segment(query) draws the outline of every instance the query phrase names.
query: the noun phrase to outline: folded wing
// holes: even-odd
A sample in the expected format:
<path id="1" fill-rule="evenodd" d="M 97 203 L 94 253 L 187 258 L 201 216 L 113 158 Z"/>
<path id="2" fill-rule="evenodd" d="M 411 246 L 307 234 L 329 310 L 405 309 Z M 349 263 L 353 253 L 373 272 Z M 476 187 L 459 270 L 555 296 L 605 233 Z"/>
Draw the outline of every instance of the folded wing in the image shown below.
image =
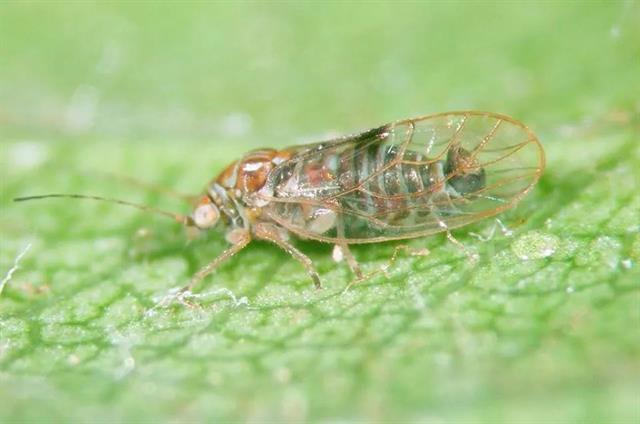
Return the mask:
<path id="1" fill-rule="evenodd" d="M 521 123 L 507 116 L 481 112 L 452 112 L 396 122 L 352 136 L 297 148 L 294 156 L 272 171 L 265 186 L 258 194 L 267 214 L 276 222 L 301 237 L 330 242 L 363 243 L 418 237 L 469 224 L 483 218 L 495 215 L 511 207 L 523 197 L 537 181 L 544 167 L 544 153 L 535 135 Z M 469 166 L 452 166 L 452 152 L 464 152 L 468 163 L 473 164 L 475 175 L 481 175 L 483 179 L 472 184 L 463 178 L 470 177 Z"/>

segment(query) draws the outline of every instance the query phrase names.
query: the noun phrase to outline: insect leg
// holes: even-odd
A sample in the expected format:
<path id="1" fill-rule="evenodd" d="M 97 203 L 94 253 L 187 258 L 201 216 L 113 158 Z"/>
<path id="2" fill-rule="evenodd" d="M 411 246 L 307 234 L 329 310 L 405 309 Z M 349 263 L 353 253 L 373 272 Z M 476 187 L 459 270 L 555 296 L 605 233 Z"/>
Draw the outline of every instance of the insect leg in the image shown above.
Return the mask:
<path id="1" fill-rule="evenodd" d="M 464 252 L 465 254 L 471 262 L 475 262 L 479 259 L 478 254 L 470 251 L 459 241 L 455 239 L 451 232 L 450 233 L 449 227 L 446 223 L 445 220 L 440 217 L 435 206 L 431 208 L 431 213 L 437 221 L 438 225 L 445 233 L 448 240 Z M 431 201 L 441 202 L 441 204 L 448 204 L 452 207 L 452 211 L 456 209 L 447 193 L 443 191 L 435 193 Z"/>
<path id="2" fill-rule="evenodd" d="M 199 282 L 216 269 L 219 265 L 239 252 L 248 245 L 251 240 L 250 234 L 244 230 L 240 230 L 232 237 L 227 237 L 232 239 L 232 245 L 224 251 L 221 254 L 208 264 L 202 268 L 195 274 L 193 276 L 189 284 L 180 290 L 180 293 L 190 292 Z"/>
<path id="3" fill-rule="evenodd" d="M 439 226 L 444 229 L 447 239 L 456 246 L 463 251 L 468 258 L 472 262 L 477 262 L 479 258 L 478 254 L 469 250 L 459 241 L 453 236 L 445 222 L 437 218 Z"/>
<path id="4" fill-rule="evenodd" d="M 254 226 L 254 234 L 256 238 L 274 243 L 303 265 L 310 277 L 313 281 L 316 288 L 320 290 L 321 286 L 319 275 L 315 268 L 310 258 L 296 248 L 282 236 L 280 229 L 273 224 L 259 223 Z"/>
<path id="5" fill-rule="evenodd" d="M 402 251 L 406 252 L 407 255 L 416 257 L 419 256 L 426 256 L 431 252 L 425 248 L 420 249 L 416 249 L 404 244 L 403 245 L 399 245 L 395 247 L 392 256 L 388 262 L 387 265 L 383 266 L 381 270 L 386 274 L 387 270 L 392 267 L 396 260 L 400 252 Z"/>
<path id="6" fill-rule="evenodd" d="M 351 270 L 355 275 L 358 281 L 364 279 L 364 274 L 363 274 L 358 262 L 353 254 L 350 250 L 348 244 L 345 243 L 341 244 L 336 244 L 335 247 L 340 250 L 341 254 L 346 260 Z"/>
<path id="7" fill-rule="evenodd" d="M 346 260 L 352 271 L 356 276 L 356 280 L 361 280 L 365 278 L 358 263 L 355 257 L 352 253 L 347 243 L 340 243 L 335 246 L 339 248 L 343 256 Z M 338 237 L 342 239 L 344 238 L 344 222 L 342 218 L 337 219 L 337 229 Z"/>
<path id="8" fill-rule="evenodd" d="M 499 226 L 501 233 L 506 237 L 510 237 L 513 235 L 513 231 L 508 228 L 499 218 L 495 218 L 495 221 L 491 228 L 486 236 L 473 232 L 471 232 L 468 234 L 474 237 L 483 242 L 486 242 L 490 240 L 494 237 L 496 230 Z"/>
<path id="9" fill-rule="evenodd" d="M 407 255 L 415 257 L 419 256 L 423 257 L 429 255 L 430 251 L 426 248 L 418 249 L 413 248 L 407 245 L 400 245 L 395 247 L 391 257 L 388 262 L 377 270 L 371 272 L 365 275 L 364 274 L 360 276 L 355 280 L 349 283 L 343 292 L 346 293 L 351 287 L 380 273 L 382 273 L 388 278 L 390 277 L 388 271 L 394 264 L 400 252 L 402 251 L 406 252 Z"/>

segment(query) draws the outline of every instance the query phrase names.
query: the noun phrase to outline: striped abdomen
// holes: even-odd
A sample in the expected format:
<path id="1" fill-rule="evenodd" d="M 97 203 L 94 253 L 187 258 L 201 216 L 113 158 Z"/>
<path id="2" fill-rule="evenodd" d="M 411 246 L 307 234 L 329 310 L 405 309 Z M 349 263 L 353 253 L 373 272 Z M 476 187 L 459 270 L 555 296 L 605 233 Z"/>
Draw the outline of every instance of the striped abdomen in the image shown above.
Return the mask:
<path id="1" fill-rule="evenodd" d="M 432 193 L 442 191 L 444 187 L 437 187 L 438 184 L 443 185 L 444 178 L 442 161 L 429 162 L 420 152 L 404 151 L 402 158 L 398 157 L 401 149 L 396 145 L 373 144 L 362 148 L 355 147 L 341 154 L 339 174 L 343 190 L 349 187 L 359 187 L 352 195 L 345 195 L 342 201 L 348 203 L 358 202 L 363 203 L 356 196 L 366 197 L 367 211 L 373 215 L 388 222 L 402 220 L 410 216 L 413 205 L 425 205 Z"/>
<path id="2" fill-rule="evenodd" d="M 402 158 L 398 157 L 400 150 L 399 145 L 365 141 L 346 145 L 340 149 L 319 149 L 317 153 L 309 155 L 307 159 L 293 162 L 287 167 L 281 168 L 273 181 L 275 197 L 295 197 L 324 202 L 341 207 L 359 211 L 368 216 L 390 224 L 412 222 L 420 217 L 428 215 L 428 208 L 424 208 L 433 192 L 443 191 L 437 184 L 443 184 L 443 161 L 429 162 L 425 156 L 417 152 L 405 151 Z M 290 204 L 291 213 L 301 214 L 300 208 Z M 412 213 L 413 206 L 421 206 L 420 213 Z M 313 207 L 306 215 L 314 213 Z"/>

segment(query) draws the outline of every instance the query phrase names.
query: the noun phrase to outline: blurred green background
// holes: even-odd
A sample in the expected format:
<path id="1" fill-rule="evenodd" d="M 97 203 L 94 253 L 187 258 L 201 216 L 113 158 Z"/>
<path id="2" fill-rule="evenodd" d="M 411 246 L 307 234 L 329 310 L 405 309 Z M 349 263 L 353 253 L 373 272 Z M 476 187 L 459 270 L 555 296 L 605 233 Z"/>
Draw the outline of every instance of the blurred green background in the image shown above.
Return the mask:
<path id="1" fill-rule="evenodd" d="M 368 420 L 434 422 L 640 422 L 640 272 L 640 130 L 640 7 L 636 1 L 612 2 L 299 2 L 197 2 L 154 4 L 147 2 L 3 2 L 0 6 L 0 275 L 4 277 L 26 245 L 32 246 L 0 294 L 0 421 L 349 421 Z M 388 277 L 378 276 L 342 294 L 350 276 L 345 266 L 332 264 L 328 246 L 299 243 L 318 265 L 326 289 L 315 292 L 301 267 L 271 245 L 255 244 L 207 280 L 195 307 L 155 305 L 171 288 L 179 286 L 225 246 L 216 233 L 188 243 L 181 229 L 166 220 L 105 204 L 71 201 L 12 204 L 11 197 L 44 192 L 76 192 L 116 196 L 186 212 L 181 203 L 100 176 L 100 171 L 128 175 L 194 194 L 227 163 L 251 148 L 315 141 L 407 117 L 462 108 L 502 112 L 524 121 L 538 134 L 547 151 L 548 168 L 538 187 L 518 208 L 501 217 L 515 234 L 481 242 L 470 232 L 488 233 L 491 221 L 456 232 L 457 238 L 481 255 L 479 264 L 470 264 L 456 248 L 439 237 L 410 241 L 411 247 L 428 247 L 432 253 L 426 258 L 400 257 Z M 388 243 L 354 248 L 365 269 L 373 271 L 386 263 L 396 245 Z"/>

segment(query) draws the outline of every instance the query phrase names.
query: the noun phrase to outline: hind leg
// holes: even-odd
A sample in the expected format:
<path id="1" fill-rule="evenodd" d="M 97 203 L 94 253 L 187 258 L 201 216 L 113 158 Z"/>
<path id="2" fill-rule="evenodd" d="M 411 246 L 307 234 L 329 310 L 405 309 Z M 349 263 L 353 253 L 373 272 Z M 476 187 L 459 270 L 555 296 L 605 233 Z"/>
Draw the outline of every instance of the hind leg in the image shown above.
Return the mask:
<path id="1" fill-rule="evenodd" d="M 447 239 L 465 254 L 470 262 L 474 263 L 479 260 L 478 254 L 469 250 L 458 240 L 453 236 L 445 220 L 438 212 L 438 208 L 444 208 L 444 206 L 448 206 L 451 211 L 458 212 L 458 210 L 447 193 L 443 191 L 441 192 L 435 193 L 430 201 L 432 204 L 431 213 L 436 220 L 438 225 L 446 235 Z"/>
<path id="2" fill-rule="evenodd" d="M 389 277 L 388 270 L 393 266 L 397 259 L 401 251 L 405 251 L 408 256 L 417 257 L 419 256 L 422 257 L 429 255 L 430 251 L 425 248 L 420 249 L 412 248 L 406 245 L 399 245 L 394 248 L 394 250 L 388 262 L 377 270 L 375 270 L 365 275 L 362 275 L 355 280 L 349 283 L 345 288 L 343 292 L 344 294 L 346 292 L 353 286 L 364 280 L 368 279 L 378 274 L 383 273 L 388 279 Z"/>
<path id="3" fill-rule="evenodd" d="M 448 227 L 444 221 L 439 220 L 438 223 L 441 228 L 445 231 L 446 236 L 448 240 L 462 251 L 466 255 L 468 259 L 471 263 L 475 263 L 479 261 L 479 256 L 477 253 L 473 252 L 468 249 L 458 240 L 453 236 Z"/>

